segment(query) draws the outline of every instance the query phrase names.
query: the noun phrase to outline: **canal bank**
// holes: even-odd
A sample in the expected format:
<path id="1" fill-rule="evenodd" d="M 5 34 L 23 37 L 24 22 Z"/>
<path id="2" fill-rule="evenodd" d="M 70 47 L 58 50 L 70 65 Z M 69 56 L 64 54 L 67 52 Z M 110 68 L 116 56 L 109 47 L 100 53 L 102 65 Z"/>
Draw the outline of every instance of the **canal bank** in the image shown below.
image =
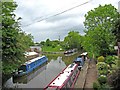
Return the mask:
<path id="1" fill-rule="evenodd" d="M 84 88 L 85 81 L 88 68 L 89 63 L 89 59 L 87 60 L 86 60 L 84 65 L 82 69 L 81 70 L 75 85 L 74 88 Z"/>
<path id="2" fill-rule="evenodd" d="M 97 73 L 96 64 L 94 60 L 92 59 L 93 60 L 87 59 L 89 60 L 86 60 L 84 65 L 81 71 L 80 72 L 80 73 L 77 80 L 74 88 L 78 88 L 84 90 L 89 90 L 87 89 L 93 90 L 93 81 L 94 83 L 97 79 Z"/>
<path id="3" fill-rule="evenodd" d="M 50 81 L 56 77 L 59 73 L 60 72 L 68 65 L 72 63 L 73 63 L 74 59 L 78 56 L 79 56 L 79 53 L 77 53 L 75 54 L 70 56 L 66 56 L 63 54 L 46 54 L 47 58 L 48 56 L 49 61 L 47 65 L 39 68 L 31 73 L 31 74 L 24 77 L 15 79 L 12 77 L 9 79 L 7 81 L 4 86 L 4 87 L 9 88 L 14 88 L 12 89 L 17 88 L 44 88 Z"/>

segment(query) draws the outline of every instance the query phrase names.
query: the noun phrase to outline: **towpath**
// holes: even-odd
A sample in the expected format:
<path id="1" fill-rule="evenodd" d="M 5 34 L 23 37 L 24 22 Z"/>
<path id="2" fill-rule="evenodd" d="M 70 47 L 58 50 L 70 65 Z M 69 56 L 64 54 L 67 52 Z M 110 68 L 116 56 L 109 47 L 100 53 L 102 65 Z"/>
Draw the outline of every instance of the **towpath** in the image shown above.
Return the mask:
<path id="1" fill-rule="evenodd" d="M 91 89 L 92 90 L 93 88 L 93 81 L 94 83 L 97 79 L 97 73 L 96 64 L 94 60 L 91 60 L 91 62 L 88 58 L 88 60 L 86 60 L 82 70 L 80 71 L 80 75 L 79 75 L 74 88 L 85 89 L 83 90 Z"/>

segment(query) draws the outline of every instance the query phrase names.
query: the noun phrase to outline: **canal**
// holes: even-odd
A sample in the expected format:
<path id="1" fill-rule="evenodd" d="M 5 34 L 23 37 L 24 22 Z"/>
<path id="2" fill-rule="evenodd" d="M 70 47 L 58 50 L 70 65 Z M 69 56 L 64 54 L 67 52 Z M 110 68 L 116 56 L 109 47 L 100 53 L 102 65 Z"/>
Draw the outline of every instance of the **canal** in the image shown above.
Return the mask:
<path id="1" fill-rule="evenodd" d="M 43 66 L 39 67 L 31 73 L 28 75 L 22 77 L 16 78 L 10 77 L 12 78 L 8 79 L 4 85 L 5 88 L 43 88 L 50 83 L 50 81 L 54 79 L 68 64 L 72 63 L 75 58 L 80 54 L 78 53 L 75 54 L 70 56 L 65 56 L 62 54 L 47 54 L 46 56 L 48 57 L 49 61 L 49 62 L 44 64 Z"/>

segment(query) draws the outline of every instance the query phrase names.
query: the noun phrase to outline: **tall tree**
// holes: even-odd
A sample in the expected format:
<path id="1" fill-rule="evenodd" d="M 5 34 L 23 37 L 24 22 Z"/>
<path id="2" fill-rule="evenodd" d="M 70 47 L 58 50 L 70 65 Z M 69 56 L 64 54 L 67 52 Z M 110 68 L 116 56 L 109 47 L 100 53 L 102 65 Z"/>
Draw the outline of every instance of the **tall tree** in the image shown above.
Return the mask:
<path id="1" fill-rule="evenodd" d="M 26 48 L 23 47 L 27 44 L 26 43 L 27 43 L 32 42 L 32 38 L 28 35 L 28 36 L 23 33 L 20 28 L 19 23 L 19 19 L 21 18 L 16 19 L 15 20 L 16 16 L 14 13 L 15 8 L 16 10 L 17 4 L 14 2 L 2 2 L 2 30 L 1 28 L 2 34 L 2 62 L 3 68 L 2 66 L 3 71 L 2 69 L 3 74 L 10 74 L 12 71 L 13 70 L 19 66 L 25 59 L 24 58 L 24 53 Z M 28 42 L 24 43 L 26 42 L 21 41 L 23 40 L 28 40 Z M 28 45 L 27 46 L 28 48 Z"/>
<path id="2" fill-rule="evenodd" d="M 70 31 L 68 34 L 69 35 L 65 37 L 64 42 L 64 47 L 67 49 L 71 49 L 76 48 L 81 49 L 81 42 L 82 38 L 81 40 L 82 36 L 80 36 L 79 32 L 74 31 Z"/>
<path id="3" fill-rule="evenodd" d="M 110 52 L 114 45 L 115 41 L 114 37 L 115 39 L 115 37 L 112 32 L 112 28 L 115 23 L 115 21 L 118 17 L 119 13 L 118 15 L 117 9 L 110 4 L 109 5 L 105 5 L 103 6 L 99 5 L 99 7 L 95 8 L 95 9 L 88 12 L 85 16 L 85 20 L 84 24 L 87 29 L 86 32 L 86 36 L 87 36 L 84 42 L 84 48 L 88 50 L 87 51 L 91 52 L 91 51 L 99 55 L 104 55 L 104 56 Z M 89 40 L 91 41 L 88 41 Z"/>
<path id="4" fill-rule="evenodd" d="M 112 30 L 113 33 L 116 37 L 116 41 L 119 42 L 120 42 L 120 16 L 116 21 L 114 26 Z"/>

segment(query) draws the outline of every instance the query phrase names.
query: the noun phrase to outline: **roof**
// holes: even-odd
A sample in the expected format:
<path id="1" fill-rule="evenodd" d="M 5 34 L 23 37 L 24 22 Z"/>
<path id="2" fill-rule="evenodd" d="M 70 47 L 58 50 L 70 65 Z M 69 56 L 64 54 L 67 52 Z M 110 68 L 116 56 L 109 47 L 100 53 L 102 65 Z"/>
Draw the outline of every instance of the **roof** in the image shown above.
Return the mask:
<path id="1" fill-rule="evenodd" d="M 80 55 L 87 55 L 87 52 L 85 52 Z"/>
<path id="2" fill-rule="evenodd" d="M 30 46 L 30 48 L 42 48 L 39 46 Z"/>
<path id="3" fill-rule="evenodd" d="M 37 60 L 42 58 L 46 56 L 40 56 L 42 57 L 38 57 L 30 60 L 24 63 L 24 65 L 30 64 L 31 63 L 37 61 Z"/>
<path id="4" fill-rule="evenodd" d="M 72 70 L 74 70 L 74 68 L 75 68 L 77 64 L 73 63 L 74 64 L 70 64 L 63 72 L 64 73 L 60 72 L 62 73 L 49 85 L 52 86 L 61 86 L 69 76 L 70 75 Z"/>
<path id="5" fill-rule="evenodd" d="M 25 52 L 25 56 L 29 56 L 36 55 L 39 53 L 33 52 Z"/>
<path id="6" fill-rule="evenodd" d="M 82 61 L 82 58 L 78 58 L 73 61 Z"/>

